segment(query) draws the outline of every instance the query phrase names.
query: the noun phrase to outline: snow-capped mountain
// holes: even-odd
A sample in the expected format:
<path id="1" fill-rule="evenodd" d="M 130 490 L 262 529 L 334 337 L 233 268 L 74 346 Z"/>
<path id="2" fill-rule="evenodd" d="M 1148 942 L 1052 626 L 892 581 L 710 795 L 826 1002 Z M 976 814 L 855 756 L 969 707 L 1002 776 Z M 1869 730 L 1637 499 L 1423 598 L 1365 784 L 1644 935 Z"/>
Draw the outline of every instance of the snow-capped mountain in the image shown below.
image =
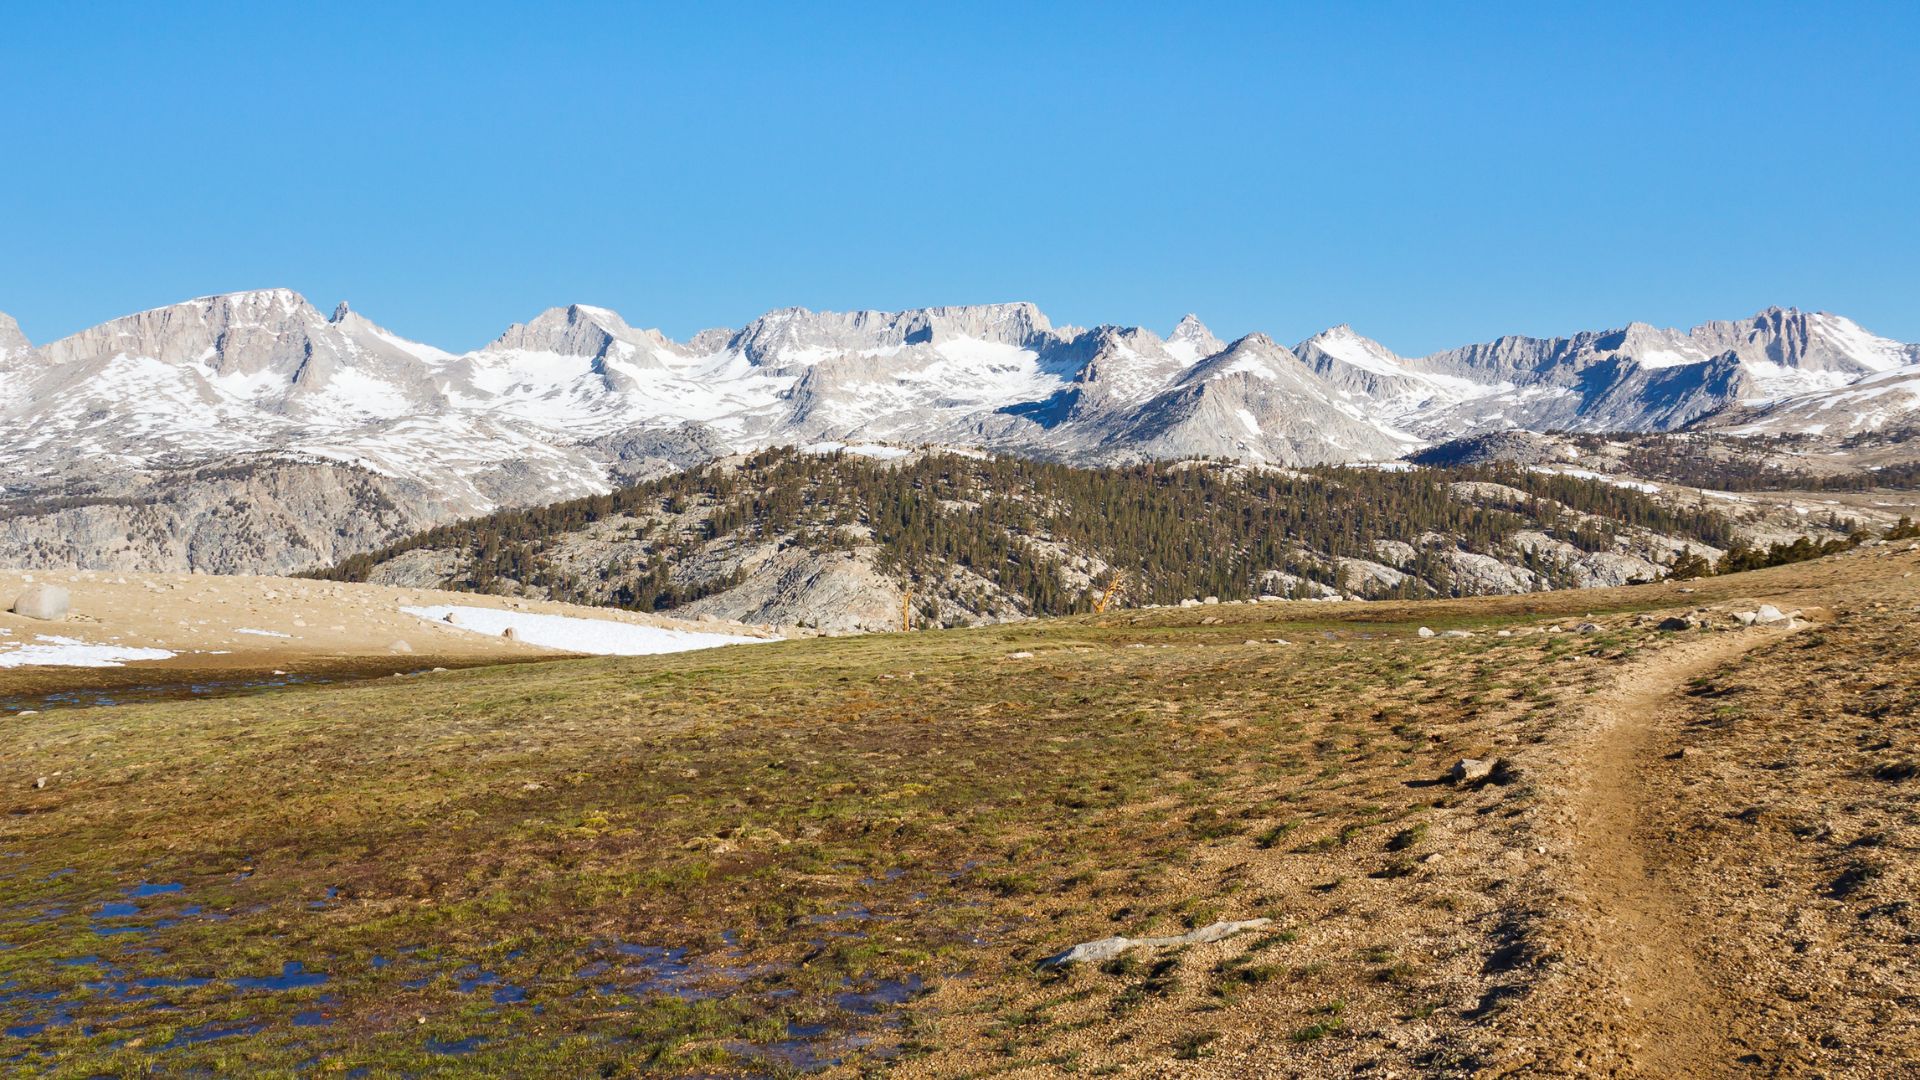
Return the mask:
<path id="1" fill-rule="evenodd" d="M 136 503 L 161 474 L 277 463 L 282 484 L 309 484 L 312 469 L 348 468 L 366 479 L 352 499 L 390 502 L 412 520 L 432 520 L 607 490 L 625 480 L 764 445 L 834 442 L 949 443 L 1085 463 L 1214 455 L 1289 465 L 1396 458 L 1430 441 L 1504 429 L 1659 430 L 1709 423 L 1740 431 L 1851 430 L 1911 423 L 1920 409 L 1920 347 L 1879 338 L 1840 316 L 1770 308 L 1751 319 L 1668 331 L 1643 324 L 1552 339 L 1508 337 L 1416 358 L 1401 357 L 1343 324 L 1288 348 L 1259 333 L 1226 344 L 1189 314 L 1164 338 L 1147 328 L 1054 326 L 1034 304 L 1012 303 L 880 312 L 773 311 L 736 330 L 710 330 L 679 343 L 597 306 L 548 309 L 472 353 L 455 354 L 405 339 L 341 304 L 329 317 L 288 289 L 205 297 L 117 319 L 37 348 L 0 316 L 0 479 L 17 510 L 23 498 Z"/>

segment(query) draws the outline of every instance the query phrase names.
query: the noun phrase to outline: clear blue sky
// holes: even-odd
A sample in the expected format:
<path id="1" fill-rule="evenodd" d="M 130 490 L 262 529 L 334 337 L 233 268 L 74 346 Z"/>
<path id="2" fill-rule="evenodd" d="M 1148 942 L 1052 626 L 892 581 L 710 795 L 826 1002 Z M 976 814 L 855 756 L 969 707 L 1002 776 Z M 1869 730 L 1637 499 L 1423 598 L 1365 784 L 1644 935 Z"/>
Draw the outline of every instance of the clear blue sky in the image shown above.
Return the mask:
<path id="1" fill-rule="evenodd" d="M 790 304 L 836 309 L 1033 299 L 1060 322 L 1145 324 L 1163 330 L 1192 309 L 1226 337 L 1261 328 L 1288 342 L 1343 320 L 1408 354 L 1515 332 L 1545 334 L 1643 319 L 1665 325 L 1745 315 L 1773 302 L 1839 311 L 1903 341 L 1920 337 L 1920 4 L 1220 4 L 1178 15 L 1147 4 L 548 5 L 538 10 L 478 1 L 455 5 L 9 4 L 0 9 L 0 304 L 41 341 L 123 313 L 211 292 L 285 284 L 327 308 L 341 298 L 396 331 L 451 348 L 471 348 L 548 305 L 598 303 L 679 336 Z"/>

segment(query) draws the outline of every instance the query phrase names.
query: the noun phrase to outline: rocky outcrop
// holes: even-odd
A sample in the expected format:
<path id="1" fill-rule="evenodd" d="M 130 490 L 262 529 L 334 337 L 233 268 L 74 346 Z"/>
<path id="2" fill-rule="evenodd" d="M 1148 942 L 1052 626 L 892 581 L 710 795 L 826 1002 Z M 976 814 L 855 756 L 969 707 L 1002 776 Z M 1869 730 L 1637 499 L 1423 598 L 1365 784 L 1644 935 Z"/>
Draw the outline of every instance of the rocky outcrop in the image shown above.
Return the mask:
<path id="1" fill-rule="evenodd" d="M 0 503 L 0 564 L 25 568 L 232 573 L 290 573 L 330 563 L 443 521 L 444 505 L 435 492 L 363 470 L 333 464 L 268 461 L 255 464 L 175 470 L 124 480 L 72 486 L 61 493 L 45 492 Z"/>

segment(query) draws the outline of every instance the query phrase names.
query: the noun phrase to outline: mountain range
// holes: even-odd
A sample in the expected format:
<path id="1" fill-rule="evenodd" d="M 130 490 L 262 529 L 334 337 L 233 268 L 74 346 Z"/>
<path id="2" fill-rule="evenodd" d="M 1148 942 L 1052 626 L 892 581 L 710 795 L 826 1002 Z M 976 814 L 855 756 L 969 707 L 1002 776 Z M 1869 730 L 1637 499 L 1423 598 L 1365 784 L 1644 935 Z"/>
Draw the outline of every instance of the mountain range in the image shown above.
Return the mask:
<path id="1" fill-rule="evenodd" d="M 1498 430 L 1663 431 L 1707 425 L 1738 433 L 1849 433 L 1907 425 L 1920 411 L 1920 346 L 1884 339 L 1837 315 L 1773 308 L 1748 319 L 1673 331 L 1643 324 L 1548 339 L 1513 336 L 1410 359 L 1340 325 L 1289 348 L 1260 332 L 1225 343 L 1190 315 L 1164 336 L 1140 327 L 1057 327 L 1032 303 L 833 313 L 787 308 L 679 343 L 603 308 L 572 304 L 511 326 L 485 348 L 458 354 L 404 339 L 341 303 L 329 316 L 289 289 L 214 295 L 124 317 L 36 347 L 3 315 L 0 319 L 0 553 L 16 560 L 285 570 L 336 558 L 429 522 L 594 493 L 734 453 L 785 444 L 936 443 L 1081 464 L 1213 456 L 1284 465 L 1395 459 L 1440 440 Z M 164 556 L 118 538 L 126 530 L 168 536 Z M 244 521 L 206 520 L 239 498 Z"/>

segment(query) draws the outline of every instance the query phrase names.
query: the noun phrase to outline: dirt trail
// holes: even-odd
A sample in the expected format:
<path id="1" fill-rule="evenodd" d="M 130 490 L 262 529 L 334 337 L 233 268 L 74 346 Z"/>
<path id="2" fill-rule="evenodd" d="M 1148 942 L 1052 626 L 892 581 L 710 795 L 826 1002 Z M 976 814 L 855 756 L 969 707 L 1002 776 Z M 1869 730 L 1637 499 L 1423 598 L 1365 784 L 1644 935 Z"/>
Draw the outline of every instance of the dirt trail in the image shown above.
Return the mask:
<path id="1" fill-rule="evenodd" d="M 1678 794 L 1663 788 L 1657 764 L 1683 710 L 1687 683 L 1782 635 L 1777 632 L 1746 631 L 1678 644 L 1623 672 L 1620 682 L 1591 705 L 1597 724 L 1592 740 L 1573 764 L 1587 784 L 1575 798 L 1579 824 L 1574 862 L 1599 954 L 1589 958 L 1621 998 L 1623 1029 L 1604 1035 L 1625 1044 L 1591 1049 L 1595 1058 L 1623 1057 L 1632 1074 L 1660 1077 L 1715 1076 L 1733 1071 L 1743 1051 L 1741 1002 L 1709 970 L 1705 945 L 1712 927 L 1710 901 L 1678 891 L 1665 872 L 1679 855 L 1674 839 L 1655 824 L 1655 807 Z"/>

